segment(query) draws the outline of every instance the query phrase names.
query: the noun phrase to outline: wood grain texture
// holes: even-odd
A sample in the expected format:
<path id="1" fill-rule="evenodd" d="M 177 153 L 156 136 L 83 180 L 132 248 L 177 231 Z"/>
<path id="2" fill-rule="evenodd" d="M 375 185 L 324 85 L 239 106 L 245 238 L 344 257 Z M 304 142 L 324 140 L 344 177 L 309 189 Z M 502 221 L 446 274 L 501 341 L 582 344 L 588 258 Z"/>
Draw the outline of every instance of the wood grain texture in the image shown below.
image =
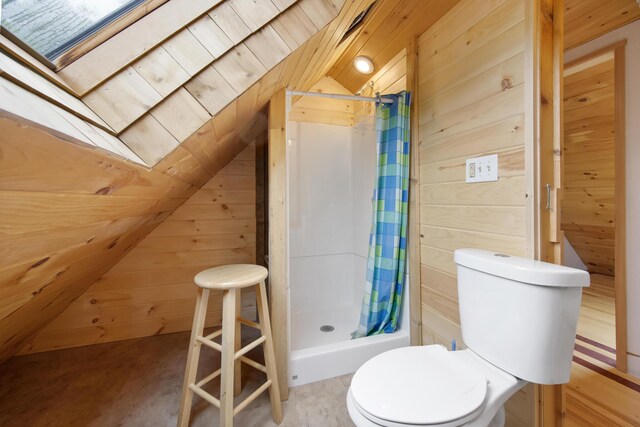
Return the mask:
<path id="1" fill-rule="evenodd" d="M 328 75 L 353 92 L 357 91 L 368 81 L 370 77 L 357 72 L 352 65 L 355 57 L 361 55 L 369 57 L 377 68 L 382 67 L 404 49 L 412 38 L 421 34 L 432 25 L 457 3 L 457 1 L 435 1 L 413 0 L 400 2 L 392 0 L 382 0 L 377 2 L 375 6 L 370 12 L 363 26 L 358 30 L 356 35 L 344 43 L 343 51 L 340 57 L 332 66 Z M 359 10 L 363 10 L 367 5 L 362 5 Z"/>
<path id="2" fill-rule="evenodd" d="M 274 333 L 273 339 L 280 391 L 282 400 L 288 399 L 288 365 L 289 361 L 288 326 L 289 322 L 288 283 L 288 236 L 286 183 L 286 135 L 287 115 L 286 108 L 287 98 L 285 90 L 281 89 L 275 95 L 269 104 L 268 165 L 269 253 L 269 266 L 270 270 L 269 285 L 272 325 Z"/>
<path id="3" fill-rule="evenodd" d="M 19 85 L 10 80 L 0 78 L 0 115 L 9 117 L 25 119 L 63 139 L 101 148 L 113 154 L 140 164 L 146 163 L 117 138 L 98 127 L 65 110 L 49 100 L 51 98 L 44 98 L 24 88 L 24 84 Z"/>
<path id="4" fill-rule="evenodd" d="M 438 343 L 449 346 L 453 338 L 464 347 L 461 335 L 457 293 L 456 270 L 453 254 L 456 249 L 466 247 L 478 248 L 525 256 L 527 252 L 525 201 L 524 116 L 524 4 L 516 0 L 483 1 L 462 0 L 418 38 L 418 67 L 419 155 L 421 294 L 423 344 Z M 465 160 L 469 158 L 497 152 L 499 159 L 499 180 L 495 182 L 465 184 Z M 533 426 L 534 390 L 529 388 L 514 396 L 506 405 L 507 417 L 513 425 Z"/>
<path id="5" fill-rule="evenodd" d="M 107 75 L 101 82 L 99 86 L 84 94 L 83 100 L 118 132 L 122 131 L 203 70 L 217 61 L 233 48 L 243 49 L 243 41 L 247 43 L 267 70 L 273 67 L 292 51 L 269 24 L 280 15 L 283 23 L 290 27 L 292 15 L 282 12 L 269 1 L 259 2 L 234 2 L 230 0 L 221 3 L 215 2 L 215 7 L 202 14 L 193 16 L 192 21 L 178 29 L 165 40 L 161 40 L 148 51 L 140 52 L 135 61 L 126 64 L 111 75 Z M 243 70 L 255 77 L 248 80 L 245 89 L 264 74 L 265 69 L 258 69 L 247 64 L 250 59 L 245 51 L 244 55 Z M 315 26 L 302 42 L 319 30 Z M 153 88 L 159 96 L 154 97 L 147 86 Z M 229 80 L 235 73 L 225 73 Z M 324 0 L 311 0 L 313 4 Z M 110 62 L 118 62 L 116 57 Z M 202 0 L 196 3 L 206 3 Z M 152 39 L 153 34 L 147 36 Z"/>
<path id="6" fill-rule="evenodd" d="M 581 351 L 574 351 L 574 362 L 571 369 L 571 381 L 566 387 L 564 425 L 569 427 L 596 426 L 636 426 L 640 424 L 640 410 L 637 404 L 640 386 L 638 378 L 620 371 L 602 361 L 604 356 L 608 358 L 612 356 L 611 352 L 589 344 L 577 339 L 577 343 L 591 351 L 592 355 L 588 355 Z M 593 355 L 600 355 L 596 359 Z"/>
<path id="7" fill-rule="evenodd" d="M 355 118 L 354 110 L 355 108 L 355 101 L 313 97 L 307 97 L 303 96 L 294 102 L 288 116 L 288 120 L 292 121 L 303 122 L 320 123 L 344 126 L 353 126 Z M 336 94 L 351 95 L 351 93 L 330 77 L 325 77 L 312 87 L 310 92 L 329 93 Z"/>
<path id="8" fill-rule="evenodd" d="M 616 168 L 615 119 L 615 110 L 614 59 L 613 57 L 595 66 L 586 68 L 574 73 L 570 67 L 566 70 L 570 75 L 564 86 L 564 138 L 564 183 L 562 217 L 562 228 L 567 238 L 591 273 L 597 273 L 614 276 L 615 272 L 616 189 L 615 184 Z"/>
<path id="9" fill-rule="evenodd" d="M 322 77 L 318 66 L 330 58 L 331 49 L 337 45 L 337 36 L 332 31 L 341 30 L 356 8 L 348 8 L 330 30 L 326 26 L 340 11 L 343 1 L 328 3 L 324 0 L 305 0 L 301 6 L 291 1 L 286 9 L 268 2 L 223 2 L 179 31 L 128 66 L 116 73 L 83 97 L 84 101 L 117 132 L 125 134 L 131 146 L 153 165 L 171 153 L 175 146 L 165 137 L 160 144 L 151 144 L 152 135 L 144 139 L 151 116 L 165 128 L 178 143 L 185 142 L 209 122 L 220 129 L 218 118 L 210 120 L 210 116 L 224 117 L 227 133 L 215 135 L 220 140 L 230 132 L 245 140 L 253 139 L 242 134 L 251 133 L 256 121 L 264 121 L 260 112 L 276 89 L 294 81 L 281 81 L 280 76 L 285 67 L 296 71 L 295 83 L 309 87 Z M 291 54 L 292 48 L 308 52 L 306 67 L 296 69 L 300 56 Z M 316 39 L 315 51 L 305 44 L 315 33 Z M 189 149 L 201 162 L 205 155 Z M 181 153 L 175 153 L 174 158 L 182 159 Z M 164 133 L 155 127 L 156 135 Z M 311 21 L 309 13 L 317 13 Z M 165 161 L 163 167 L 171 167 Z"/>
<path id="10" fill-rule="evenodd" d="M 564 49 L 570 49 L 587 42 L 634 21 L 640 18 L 640 8 L 635 0 L 613 0 L 604 2 L 596 0 L 565 0 L 564 5 Z"/>
<path id="11" fill-rule="evenodd" d="M 2 201 L 3 228 L 0 238 L 0 250 L 3 254 L 0 269 L 1 314 L 0 321 L 0 360 L 5 360 L 15 354 L 34 333 L 53 319 L 150 231 L 164 219 L 192 192 L 190 184 L 157 171 L 151 171 L 127 162 L 102 155 L 95 150 L 57 138 L 31 124 L 3 117 L 0 121 L 1 132 L 0 181 L 3 194 Z"/>
<path id="12" fill-rule="evenodd" d="M 30 90 L 42 97 L 50 101 L 83 119 L 91 122 L 101 127 L 106 130 L 110 130 L 104 121 L 103 121 L 92 111 L 76 97 L 65 90 L 41 74 L 41 71 L 35 72 L 28 67 L 3 52 L 0 55 L 0 69 L 5 77 L 10 78 L 15 84 L 22 84 L 25 89 Z M 4 37 L 1 42 L 4 46 Z"/>
<path id="13" fill-rule="evenodd" d="M 99 129 L 91 130 L 90 125 L 62 110 L 37 108 L 44 101 L 34 94 L 28 93 L 38 105 L 18 104 L 20 115 L 26 115 L 32 121 L 26 121 L 13 114 L 3 113 L 0 120 L 2 143 L 0 182 L 3 199 L 0 209 L 3 220 L 0 252 L 4 254 L 0 284 L 3 302 L 0 306 L 0 360 L 5 360 L 17 352 L 29 338 L 59 314 L 124 255 L 251 142 L 252 133 L 238 130 L 218 140 L 213 132 L 202 132 L 196 127 L 169 129 L 182 138 L 195 129 L 183 146 L 152 116 L 139 121 L 122 136 L 129 145 L 138 149 L 151 164 L 161 159 L 154 169 L 145 169 L 101 152 L 96 148 L 111 144 L 111 151 L 137 156 L 117 139 L 118 145 Z M 175 243 L 184 250 L 181 256 L 158 258 L 172 266 L 193 266 L 186 254 L 193 250 L 206 254 L 198 259 L 218 259 L 221 263 L 252 256 L 252 240 L 249 236 L 231 255 L 225 255 L 220 246 L 225 240 L 214 242 L 206 238 L 199 244 Z M 241 204 L 220 204 L 209 211 L 223 222 L 252 212 Z M 233 178 L 244 185 L 248 182 L 241 175 L 247 171 L 247 163 L 230 165 Z M 158 320 L 141 324 L 136 333 L 151 334 L 158 330 Z M 254 121 L 243 124 L 256 132 L 264 128 L 264 122 Z M 98 339 L 93 329 L 78 333 L 86 340 Z M 116 337 L 134 333 L 120 326 Z M 195 101 L 204 118 L 210 115 Z M 184 325 L 184 316 L 173 317 Z M 194 126 L 186 119 L 181 126 Z M 157 116 L 164 121 L 168 113 Z M 199 212 L 208 210 L 196 206 Z M 178 108 L 177 116 L 185 111 Z M 204 128 L 213 128 L 210 122 Z"/>
<path id="14" fill-rule="evenodd" d="M 83 95 L 96 86 L 178 31 L 189 23 L 221 2 L 222 0 L 181 0 L 174 2 L 168 2 L 125 29 L 62 70 L 58 73 L 78 94 Z"/>
<path id="15" fill-rule="evenodd" d="M 231 263 L 255 263 L 255 147 L 251 144 L 208 182 L 206 186 L 195 193 L 157 228 L 149 234 L 132 250 L 29 342 L 21 352 L 28 353 L 106 342 L 188 329 L 190 323 L 183 320 L 193 316 L 196 288 L 192 281 L 196 273 L 211 267 Z M 221 309 L 221 293 L 213 292 L 210 298 L 208 313 L 219 313 Z M 249 291 L 243 293 L 243 308 L 250 309 L 256 305 Z M 213 314 L 207 321 L 208 326 L 221 324 L 219 314 Z M 242 184 L 227 186 L 225 182 L 236 177 L 243 177 Z"/>

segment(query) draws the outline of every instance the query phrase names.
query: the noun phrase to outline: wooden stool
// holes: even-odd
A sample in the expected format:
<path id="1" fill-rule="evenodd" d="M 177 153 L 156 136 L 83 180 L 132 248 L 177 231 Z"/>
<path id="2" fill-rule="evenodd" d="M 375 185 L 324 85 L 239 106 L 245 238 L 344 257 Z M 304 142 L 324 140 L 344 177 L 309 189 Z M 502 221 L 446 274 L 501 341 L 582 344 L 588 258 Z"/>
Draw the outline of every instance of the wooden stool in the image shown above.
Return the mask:
<path id="1" fill-rule="evenodd" d="M 194 281 L 199 286 L 183 388 L 178 427 L 188 427 L 193 396 L 194 392 L 210 403 L 220 408 L 220 426 L 228 427 L 233 425 L 233 417 L 242 410 L 261 393 L 269 388 L 272 416 L 275 423 L 280 424 L 283 418 L 276 370 L 275 359 L 264 279 L 269 275 L 267 269 L 258 265 L 239 264 L 208 269 L 197 274 Z M 267 381 L 237 406 L 233 406 L 234 389 L 237 396 L 241 390 L 240 366 L 241 361 L 267 374 Z M 223 303 L 222 328 L 207 336 L 203 336 L 209 293 L 211 289 L 223 291 Z M 197 382 L 195 382 L 201 343 L 221 352 L 221 368 Z M 240 289 L 256 285 L 256 300 L 260 324 L 239 317 L 240 301 Z M 240 323 L 261 330 L 261 337 L 240 349 Z M 203 390 L 202 386 L 217 377 L 221 374 L 220 400 Z M 264 343 L 265 366 L 245 357 L 247 352 Z M 222 334 L 222 345 L 212 341 Z"/>

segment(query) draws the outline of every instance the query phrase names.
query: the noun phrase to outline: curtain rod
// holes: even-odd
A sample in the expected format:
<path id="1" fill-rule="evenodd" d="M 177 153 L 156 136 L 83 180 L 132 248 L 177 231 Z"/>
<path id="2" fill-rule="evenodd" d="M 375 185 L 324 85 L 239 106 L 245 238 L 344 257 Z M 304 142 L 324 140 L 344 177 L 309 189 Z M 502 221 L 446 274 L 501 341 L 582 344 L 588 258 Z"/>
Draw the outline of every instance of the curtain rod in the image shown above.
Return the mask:
<path id="1" fill-rule="evenodd" d="M 365 101 L 374 102 L 379 101 L 385 103 L 393 103 L 394 101 L 389 98 L 382 97 L 378 94 L 376 94 L 376 97 L 368 97 L 353 95 L 332 94 L 328 93 L 314 92 L 306 92 L 302 91 L 286 90 L 287 95 L 295 95 L 317 97 L 322 97 L 329 98 L 350 100 Z"/>

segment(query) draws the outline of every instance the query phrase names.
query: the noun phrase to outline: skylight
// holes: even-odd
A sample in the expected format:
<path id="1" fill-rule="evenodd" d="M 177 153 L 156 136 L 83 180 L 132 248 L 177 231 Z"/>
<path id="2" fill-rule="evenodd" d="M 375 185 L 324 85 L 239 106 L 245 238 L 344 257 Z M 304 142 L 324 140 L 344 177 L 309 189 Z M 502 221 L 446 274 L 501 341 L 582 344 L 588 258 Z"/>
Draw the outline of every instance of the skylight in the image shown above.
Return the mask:
<path id="1" fill-rule="evenodd" d="M 138 6 L 148 0 L 2 0 L 1 21 L 3 35 L 8 30 L 11 36 L 41 56 L 52 62 L 58 57 Z"/>

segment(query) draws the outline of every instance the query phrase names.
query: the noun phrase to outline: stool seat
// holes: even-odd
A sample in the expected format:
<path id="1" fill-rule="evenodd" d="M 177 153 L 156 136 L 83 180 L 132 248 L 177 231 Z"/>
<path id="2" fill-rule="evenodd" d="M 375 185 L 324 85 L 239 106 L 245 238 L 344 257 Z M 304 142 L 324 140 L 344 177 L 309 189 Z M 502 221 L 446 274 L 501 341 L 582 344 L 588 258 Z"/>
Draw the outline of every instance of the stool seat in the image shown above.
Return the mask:
<path id="1" fill-rule="evenodd" d="M 211 268 L 203 271 L 196 275 L 194 280 L 195 284 L 203 288 L 220 290 L 237 289 L 252 286 L 265 280 L 268 275 L 268 270 L 262 266 L 249 264 L 235 264 Z"/>

